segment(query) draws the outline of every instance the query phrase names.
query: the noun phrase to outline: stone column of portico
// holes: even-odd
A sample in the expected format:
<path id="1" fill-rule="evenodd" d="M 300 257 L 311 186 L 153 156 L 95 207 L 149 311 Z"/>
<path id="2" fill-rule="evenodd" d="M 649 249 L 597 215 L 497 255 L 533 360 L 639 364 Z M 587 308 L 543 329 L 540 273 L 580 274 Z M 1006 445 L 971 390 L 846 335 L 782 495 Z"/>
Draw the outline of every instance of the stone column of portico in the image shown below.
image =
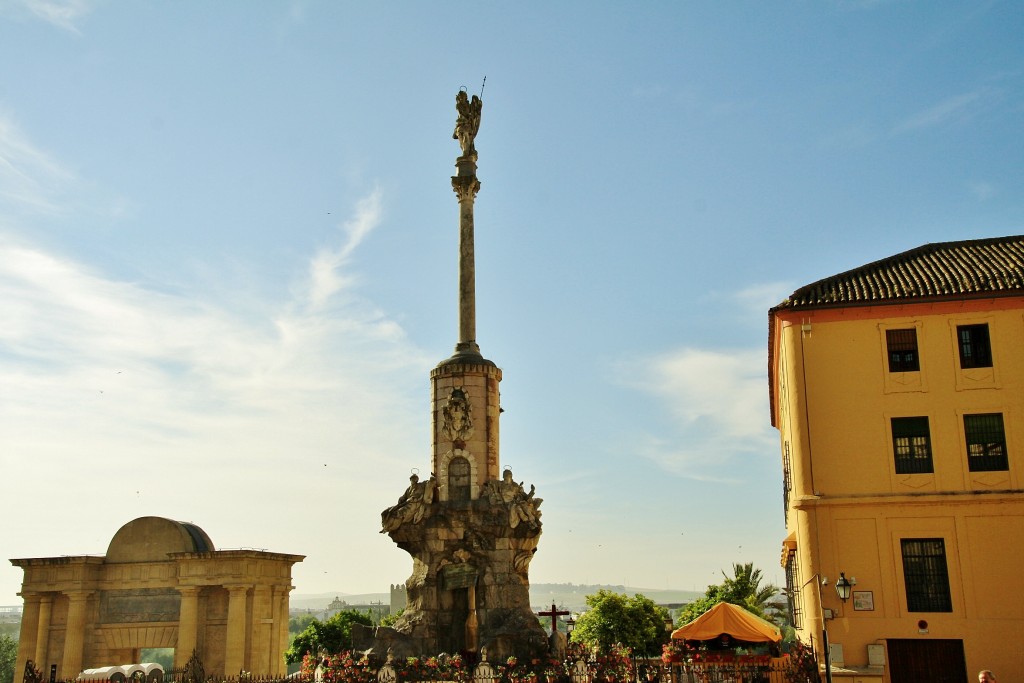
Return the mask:
<path id="1" fill-rule="evenodd" d="M 188 586 L 176 588 L 181 596 L 179 615 L 178 636 L 175 649 L 174 668 L 181 669 L 185 667 L 197 645 L 198 623 L 198 602 L 200 591 L 199 587 Z"/>
<path id="2" fill-rule="evenodd" d="M 271 642 L 276 639 L 276 633 L 273 633 L 273 611 L 271 585 L 256 585 L 253 590 L 252 613 L 252 643 L 249 667 L 249 671 L 255 676 L 265 676 L 270 674 L 272 666 L 271 655 Z"/>
<path id="3" fill-rule="evenodd" d="M 247 597 L 249 586 L 226 586 L 229 593 L 226 641 L 225 647 L 224 672 L 225 676 L 236 676 L 244 669 L 245 660 Z"/>
<path id="4" fill-rule="evenodd" d="M 36 646 L 34 656 L 34 660 L 37 668 L 44 672 L 48 667 L 47 656 L 49 640 L 49 635 L 53 598 L 53 594 L 43 594 L 40 599 L 39 613 L 37 625 L 36 640 Z"/>
<path id="5" fill-rule="evenodd" d="M 284 661 L 285 652 L 289 646 L 289 594 L 292 589 L 291 586 L 279 586 L 274 588 L 274 615 L 277 632 L 271 647 L 271 665 L 273 675 L 282 675 L 286 673 L 286 665 Z"/>
<path id="6" fill-rule="evenodd" d="M 85 631 L 86 611 L 91 591 L 66 591 L 69 601 L 65 633 L 63 660 L 58 676 L 66 681 L 76 677 L 82 670 L 83 651 Z"/>
<path id="7" fill-rule="evenodd" d="M 36 639 L 38 635 L 38 622 L 40 613 L 41 593 L 22 593 L 24 602 L 15 672 L 15 680 L 24 675 L 24 667 L 27 662 L 34 659 L 36 652 Z"/>

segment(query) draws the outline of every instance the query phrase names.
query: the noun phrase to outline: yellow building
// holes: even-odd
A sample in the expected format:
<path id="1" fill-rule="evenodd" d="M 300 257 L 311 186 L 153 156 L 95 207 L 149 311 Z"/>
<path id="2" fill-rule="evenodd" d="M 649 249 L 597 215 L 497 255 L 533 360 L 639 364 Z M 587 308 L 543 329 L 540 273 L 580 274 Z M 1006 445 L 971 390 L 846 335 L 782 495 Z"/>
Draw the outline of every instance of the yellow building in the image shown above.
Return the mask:
<path id="1" fill-rule="evenodd" d="M 1024 679 L 1024 605 L 1019 566 L 1024 556 L 1024 236 L 926 245 L 802 287 L 769 312 L 769 388 L 772 424 L 780 431 L 787 535 L 781 556 L 800 639 L 820 647 L 826 629 L 835 676 L 852 682 L 973 681 L 979 669 L 992 669 L 1002 681 Z M 836 583 L 852 583 L 848 600 L 839 599 Z"/>

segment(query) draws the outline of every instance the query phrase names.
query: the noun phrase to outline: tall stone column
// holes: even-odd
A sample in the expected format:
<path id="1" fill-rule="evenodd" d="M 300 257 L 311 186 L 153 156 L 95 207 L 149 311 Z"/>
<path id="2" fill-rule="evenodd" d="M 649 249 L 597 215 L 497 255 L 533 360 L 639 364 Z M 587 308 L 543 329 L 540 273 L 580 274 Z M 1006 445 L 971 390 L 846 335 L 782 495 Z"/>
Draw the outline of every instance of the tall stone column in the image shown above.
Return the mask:
<path id="1" fill-rule="evenodd" d="M 90 591 L 68 591 L 69 604 L 66 624 L 63 659 L 59 676 L 67 681 L 76 677 L 82 670 L 85 629 L 86 613 Z"/>
<path id="2" fill-rule="evenodd" d="M 41 594 L 37 593 L 23 593 L 24 603 L 15 672 L 15 680 L 24 675 L 25 664 L 30 660 L 34 660 L 36 652 L 36 641 L 38 634 L 38 623 L 40 614 Z"/>
<path id="3" fill-rule="evenodd" d="M 480 355 L 480 349 L 476 341 L 475 292 L 474 200 L 480 188 L 480 183 L 475 174 L 476 170 L 475 158 L 460 157 L 457 163 L 458 175 L 452 178 L 453 189 L 458 197 L 460 209 L 459 217 L 460 229 L 459 254 L 459 339 L 455 349 L 457 354 Z"/>
<path id="4" fill-rule="evenodd" d="M 246 620 L 248 586 L 226 586 L 229 592 L 226 641 L 225 648 L 225 676 L 236 676 L 245 668 Z"/>
<path id="5" fill-rule="evenodd" d="M 47 660 L 47 656 L 49 641 L 49 635 L 53 598 L 53 594 L 43 594 L 40 599 L 39 615 L 37 624 L 36 643 L 34 658 L 37 667 L 41 670 L 48 669 L 49 663 Z"/>
<path id="6" fill-rule="evenodd" d="M 179 616 L 178 637 L 175 650 L 174 668 L 181 669 L 185 667 L 197 645 L 198 625 L 198 603 L 200 587 L 178 587 L 178 591 L 181 595 Z"/>

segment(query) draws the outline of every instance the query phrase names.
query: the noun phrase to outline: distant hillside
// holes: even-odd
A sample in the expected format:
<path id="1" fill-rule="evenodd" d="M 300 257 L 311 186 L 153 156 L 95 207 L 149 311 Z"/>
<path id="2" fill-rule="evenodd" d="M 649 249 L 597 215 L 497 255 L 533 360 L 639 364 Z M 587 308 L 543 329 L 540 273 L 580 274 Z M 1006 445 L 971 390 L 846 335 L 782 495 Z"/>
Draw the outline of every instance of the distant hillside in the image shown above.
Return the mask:
<path id="1" fill-rule="evenodd" d="M 626 587 L 619 585 L 585 585 L 566 583 L 568 584 L 533 584 L 530 588 L 531 603 L 536 608 L 549 607 L 553 603 L 562 608 L 577 612 L 585 609 L 585 597 L 595 593 L 602 588 L 631 596 L 638 593 L 642 594 L 659 604 L 672 604 L 689 602 L 704 595 L 699 592 L 685 590 Z M 312 594 L 292 594 L 290 598 L 291 608 L 315 611 L 322 611 L 337 597 L 350 605 L 364 605 L 380 602 L 387 605 L 391 599 L 389 593 L 349 594 L 339 592 Z"/>
<path id="2" fill-rule="evenodd" d="M 613 585 L 549 584 L 532 584 L 530 590 L 531 602 L 534 607 L 549 607 L 552 603 L 575 612 L 586 608 L 585 598 L 603 589 L 628 595 L 642 594 L 658 604 L 674 604 L 690 602 L 697 598 L 701 597 L 703 593 L 687 590 L 665 589 L 654 589 Z"/>

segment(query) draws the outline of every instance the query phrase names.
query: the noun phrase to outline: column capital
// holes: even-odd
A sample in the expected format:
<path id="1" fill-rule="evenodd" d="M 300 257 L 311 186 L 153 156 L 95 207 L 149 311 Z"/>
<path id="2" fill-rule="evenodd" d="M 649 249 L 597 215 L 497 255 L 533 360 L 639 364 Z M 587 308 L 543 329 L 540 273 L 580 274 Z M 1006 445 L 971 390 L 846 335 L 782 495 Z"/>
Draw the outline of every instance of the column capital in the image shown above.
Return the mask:
<path id="1" fill-rule="evenodd" d="M 451 177 L 453 190 L 457 195 L 460 203 L 468 199 L 472 200 L 480 190 L 481 185 L 479 180 L 473 176 L 455 176 Z"/>

